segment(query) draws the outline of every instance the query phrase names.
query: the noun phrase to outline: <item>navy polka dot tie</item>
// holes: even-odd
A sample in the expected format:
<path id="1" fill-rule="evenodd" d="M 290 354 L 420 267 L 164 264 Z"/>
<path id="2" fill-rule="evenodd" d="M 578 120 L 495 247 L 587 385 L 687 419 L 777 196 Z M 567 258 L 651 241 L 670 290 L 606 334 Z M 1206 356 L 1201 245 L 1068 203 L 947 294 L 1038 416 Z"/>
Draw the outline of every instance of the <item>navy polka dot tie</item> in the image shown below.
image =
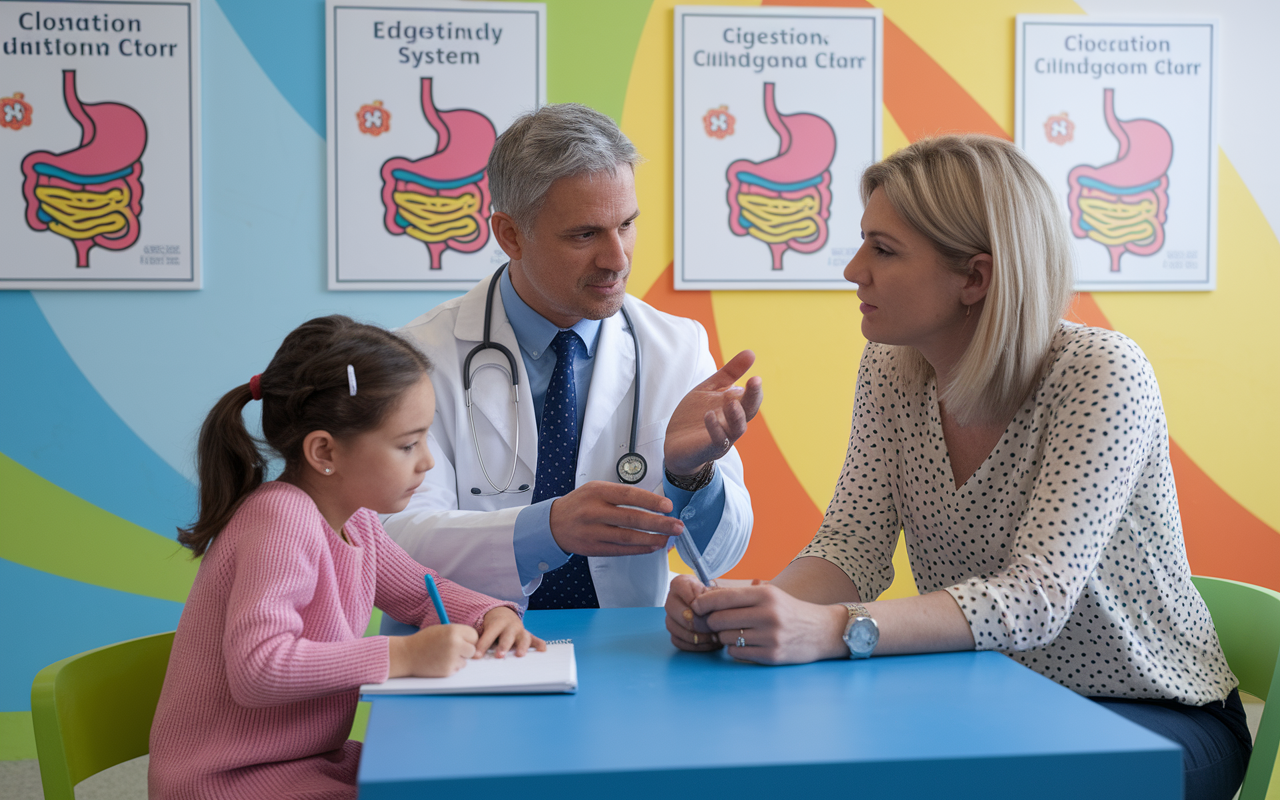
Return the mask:
<path id="1" fill-rule="evenodd" d="M 539 445 L 533 503 L 562 496 L 574 490 L 578 445 L 576 389 L 574 379 L 574 361 L 584 344 L 573 330 L 561 330 L 551 344 L 558 358 L 545 397 L 539 435 Z M 529 609 L 599 608 L 599 604 L 586 557 L 574 553 L 567 562 L 556 569 L 543 574 L 542 583 L 530 598 Z"/>

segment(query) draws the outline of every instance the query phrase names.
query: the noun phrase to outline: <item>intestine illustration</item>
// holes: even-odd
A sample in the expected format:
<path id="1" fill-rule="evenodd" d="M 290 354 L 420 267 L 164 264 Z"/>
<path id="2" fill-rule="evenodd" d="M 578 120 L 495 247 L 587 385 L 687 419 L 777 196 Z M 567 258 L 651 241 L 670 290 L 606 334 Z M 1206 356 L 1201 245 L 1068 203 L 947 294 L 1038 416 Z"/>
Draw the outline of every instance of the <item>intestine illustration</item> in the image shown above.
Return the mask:
<path id="1" fill-rule="evenodd" d="M 82 129 L 80 146 L 62 153 L 39 151 L 28 153 L 21 162 L 27 226 L 36 231 L 49 230 L 73 241 L 77 255 L 77 267 L 88 268 L 90 250 L 96 245 L 111 250 L 122 250 L 134 245 L 140 233 L 142 156 L 148 139 L 146 124 L 137 110 L 115 101 L 83 105 L 77 94 L 75 69 L 63 71 L 63 91 L 66 108 Z"/>
<path id="2" fill-rule="evenodd" d="M 1158 252 L 1164 244 L 1164 229 L 1169 201 L 1167 190 L 1169 182 L 1167 171 L 1172 161 L 1173 145 L 1169 131 L 1159 123 L 1145 119 L 1120 121 L 1114 113 L 1114 89 L 1104 89 L 1104 114 L 1109 129 L 1118 142 L 1118 153 L 1115 161 L 1102 166 L 1078 165 L 1071 170 L 1068 176 L 1072 232 L 1078 238 L 1089 238 L 1106 246 L 1110 253 L 1112 272 L 1120 272 L 1120 257 L 1126 252 L 1144 256 Z"/>
<path id="3" fill-rule="evenodd" d="M 775 83 L 764 83 L 764 108 L 768 121 L 780 139 L 778 156 L 759 162 L 742 159 L 731 163 L 726 174 L 728 180 L 729 228 L 737 236 L 750 235 L 767 244 L 772 252 L 772 270 L 782 270 L 783 254 L 789 249 L 808 254 L 820 250 L 827 242 L 831 197 L 831 165 L 835 154 L 836 138 L 831 124 L 821 117 L 810 113 L 779 114 L 775 101 Z"/>
<path id="4" fill-rule="evenodd" d="M 439 271 L 443 252 L 447 249 L 468 253 L 480 250 L 487 242 L 489 235 L 490 198 L 486 168 L 489 155 L 496 138 L 495 128 L 490 120 L 479 112 L 467 109 L 437 111 L 432 98 L 432 78 L 421 78 L 421 103 L 426 120 L 438 136 L 435 152 L 416 161 L 401 157 L 389 158 L 381 167 L 385 228 L 393 235 L 406 234 L 426 244 L 430 254 L 430 269 Z"/>

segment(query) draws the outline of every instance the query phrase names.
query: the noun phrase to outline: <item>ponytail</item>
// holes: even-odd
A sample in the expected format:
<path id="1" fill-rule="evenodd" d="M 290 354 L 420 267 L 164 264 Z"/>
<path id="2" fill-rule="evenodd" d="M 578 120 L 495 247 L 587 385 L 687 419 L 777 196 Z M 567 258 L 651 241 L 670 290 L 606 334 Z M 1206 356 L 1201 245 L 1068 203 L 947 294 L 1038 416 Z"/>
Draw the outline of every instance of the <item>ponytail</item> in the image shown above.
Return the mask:
<path id="1" fill-rule="evenodd" d="M 201 429 L 198 446 L 199 514 L 197 521 L 189 528 L 179 528 L 178 542 L 192 550 L 195 557 L 203 555 L 211 541 L 228 523 L 244 499 L 263 482 L 268 462 L 245 426 L 242 414 L 244 408 L 253 398 L 249 384 L 244 384 L 226 393 L 209 413 Z"/>
<path id="2" fill-rule="evenodd" d="M 283 477 L 286 481 L 304 464 L 303 443 L 308 434 L 321 429 L 339 440 L 376 428 L 405 391 L 432 368 L 427 358 L 408 341 L 382 328 L 356 322 L 340 314 L 309 320 L 288 335 L 266 369 L 253 382 L 236 387 L 220 399 L 204 421 L 198 443 L 199 515 L 192 527 L 179 530 L 178 541 L 199 556 L 204 554 L 212 541 L 230 521 L 244 500 L 262 484 L 269 463 L 243 422 L 242 410 L 251 400 L 262 399 L 262 442 L 285 461 Z M 358 375 L 358 393 L 349 376 Z"/>

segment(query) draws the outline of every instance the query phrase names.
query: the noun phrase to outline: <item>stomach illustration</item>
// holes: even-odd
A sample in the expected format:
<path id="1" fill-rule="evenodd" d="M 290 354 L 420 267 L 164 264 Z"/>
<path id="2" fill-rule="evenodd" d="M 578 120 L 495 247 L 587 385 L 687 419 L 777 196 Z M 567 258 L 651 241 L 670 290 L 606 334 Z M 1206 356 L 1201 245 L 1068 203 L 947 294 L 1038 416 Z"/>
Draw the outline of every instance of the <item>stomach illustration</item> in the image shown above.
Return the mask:
<path id="1" fill-rule="evenodd" d="M 1114 112 L 1114 89 L 1104 89 L 1104 113 L 1108 128 L 1119 144 L 1116 160 L 1103 166 L 1077 165 L 1068 174 L 1069 192 L 1068 201 L 1073 234 L 1078 238 L 1089 238 L 1108 248 L 1112 272 L 1120 272 L 1120 257 L 1126 252 L 1144 256 L 1158 252 L 1164 244 L 1164 232 L 1169 202 L 1167 172 L 1172 160 L 1173 144 L 1168 130 L 1159 123 L 1147 119 L 1119 120 Z"/>
<path id="2" fill-rule="evenodd" d="M 784 253 L 789 249 L 804 253 L 817 252 L 827 243 L 831 198 L 831 167 L 836 147 L 835 129 L 824 118 L 810 113 L 779 114 L 775 100 L 775 83 L 764 83 L 764 107 L 767 120 L 779 137 L 778 156 L 759 162 L 743 159 L 732 162 L 727 170 L 730 231 L 738 236 L 751 236 L 768 245 L 771 252 L 773 270 L 782 270 Z"/>
<path id="3" fill-rule="evenodd" d="M 496 131 L 491 121 L 481 113 L 467 109 L 439 111 L 432 100 L 432 78 L 421 78 L 421 104 L 426 120 L 439 137 L 435 152 L 418 160 L 396 157 L 388 159 L 381 168 L 385 229 L 393 235 L 407 235 L 424 243 L 430 253 L 430 270 L 440 270 L 443 252 L 447 249 L 468 253 L 480 250 L 489 238 L 490 199 L 486 169 L 489 155 L 496 138 Z"/>
<path id="4" fill-rule="evenodd" d="M 65 105 L 82 130 L 80 146 L 62 153 L 35 151 L 27 154 L 21 162 L 27 226 L 36 231 L 50 231 L 71 240 L 76 249 L 76 267 L 89 268 L 89 254 L 94 246 L 120 251 L 133 245 L 139 237 L 142 208 L 141 157 L 147 145 L 147 127 L 141 115 L 130 106 L 113 102 L 83 104 L 77 94 L 75 69 L 63 71 L 63 90 Z"/>

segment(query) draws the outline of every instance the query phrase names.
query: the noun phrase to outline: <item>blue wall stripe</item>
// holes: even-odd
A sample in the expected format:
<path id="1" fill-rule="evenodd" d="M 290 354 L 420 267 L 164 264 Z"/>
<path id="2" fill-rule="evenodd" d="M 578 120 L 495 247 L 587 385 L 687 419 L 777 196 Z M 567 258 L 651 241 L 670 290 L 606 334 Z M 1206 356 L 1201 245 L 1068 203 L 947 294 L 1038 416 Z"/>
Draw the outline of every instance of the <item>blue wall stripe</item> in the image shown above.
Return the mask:
<path id="1" fill-rule="evenodd" d="M 0 292 L 0 341 L 22 345 L 0 347 L 0 374 L 6 376 L 6 390 L 0 393 L 0 451 L 36 474 L 99 507 L 133 523 L 170 538 L 176 538 L 176 526 L 190 524 L 196 508 L 195 488 L 135 435 L 88 382 L 52 330 L 29 291 Z"/>
<path id="2" fill-rule="evenodd" d="M 262 2 L 258 0 L 218 0 L 218 5 L 254 58 L 286 100 L 322 139 L 326 136 L 325 113 L 325 3 L 321 0 L 303 0 L 299 2 Z"/>
<path id="3" fill-rule="evenodd" d="M 0 636 L 7 653 L 0 660 L 0 711 L 30 711 L 30 687 L 35 676 L 43 667 L 74 654 L 116 642 L 177 628 L 183 604 L 108 589 L 60 577 L 0 559 L 0 606 L 6 610 L 0 618 Z"/>

